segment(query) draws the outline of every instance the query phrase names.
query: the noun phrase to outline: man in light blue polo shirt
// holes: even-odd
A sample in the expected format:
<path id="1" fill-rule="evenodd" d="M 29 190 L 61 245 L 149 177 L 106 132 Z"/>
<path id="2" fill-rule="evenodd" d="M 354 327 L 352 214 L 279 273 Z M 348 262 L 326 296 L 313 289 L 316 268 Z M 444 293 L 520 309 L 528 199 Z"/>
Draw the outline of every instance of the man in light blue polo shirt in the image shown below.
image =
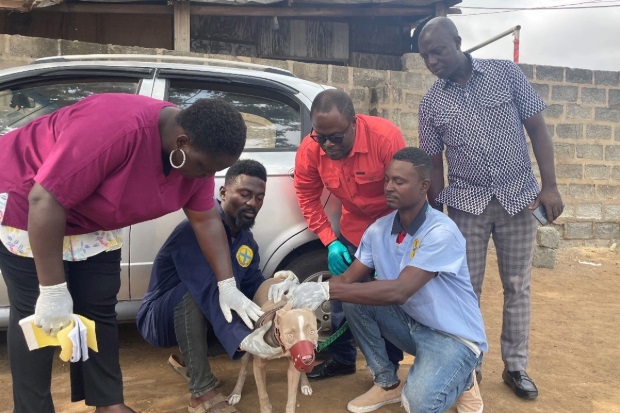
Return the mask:
<path id="1" fill-rule="evenodd" d="M 483 321 L 470 280 L 466 257 L 465 241 L 454 222 L 444 214 L 431 208 L 426 201 L 432 167 L 429 155 L 417 148 L 404 148 L 396 153 L 386 171 L 384 188 L 387 205 L 397 211 L 379 219 L 366 230 L 353 263 L 346 272 L 325 282 L 300 284 L 287 293 L 294 306 L 317 308 L 325 299 L 343 300 L 346 317 L 374 378 L 374 385 L 369 391 L 350 402 L 347 407 L 350 412 L 369 412 L 388 404 L 400 401 L 408 412 L 444 412 L 456 401 L 458 413 L 481 413 L 484 405 L 473 372 L 487 346 Z M 388 358 L 379 349 L 385 346 L 383 336 L 404 351 L 416 357 L 405 384 L 400 382 Z M 367 282 L 374 273 L 376 281 Z"/>

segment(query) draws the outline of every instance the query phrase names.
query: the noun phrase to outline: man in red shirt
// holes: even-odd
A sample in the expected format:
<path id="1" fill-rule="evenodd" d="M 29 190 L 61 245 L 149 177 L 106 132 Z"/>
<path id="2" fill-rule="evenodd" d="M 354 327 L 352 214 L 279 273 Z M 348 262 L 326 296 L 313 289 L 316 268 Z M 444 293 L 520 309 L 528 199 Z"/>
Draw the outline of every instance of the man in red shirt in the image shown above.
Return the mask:
<path id="1" fill-rule="evenodd" d="M 391 212 L 386 203 L 383 186 L 385 170 L 395 153 L 406 146 L 399 128 L 386 119 L 364 115 L 356 115 L 352 101 L 344 91 L 330 88 L 318 94 L 311 105 L 312 132 L 302 141 L 296 155 L 294 184 L 300 207 L 309 227 L 328 248 L 328 268 L 334 276 L 342 274 L 352 262 L 354 254 L 367 227 L 377 219 Z M 356 351 L 352 343 L 352 334 L 348 331 L 330 345 L 330 359 L 315 367 L 308 377 L 316 380 L 355 372 Z M 340 221 L 340 237 L 332 229 L 320 198 L 325 187 L 342 202 L 342 213 Z M 334 332 L 345 322 L 341 302 L 331 301 L 332 328 Z M 387 341 L 386 350 L 396 369 L 402 358 L 402 352 Z"/>

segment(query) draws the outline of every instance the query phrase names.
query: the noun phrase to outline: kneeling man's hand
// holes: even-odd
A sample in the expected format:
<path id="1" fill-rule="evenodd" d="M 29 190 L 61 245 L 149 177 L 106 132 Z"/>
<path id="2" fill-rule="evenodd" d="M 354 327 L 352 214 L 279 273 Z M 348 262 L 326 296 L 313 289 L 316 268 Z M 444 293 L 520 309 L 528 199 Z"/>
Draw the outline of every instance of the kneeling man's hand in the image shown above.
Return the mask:
<path id="1" fill-rule="evenodd" d="M 279 302 L 286 293 L 299 284 L 299 281 L 296 275 L 291 271 L 279 271 L 275 273 L 273 278 L 281 281 L 277 283 L 270 286 L 268 293 L 268 299 L 274 302 Z"/>
<path id="2" fill-rule="evenodd" d="M 281 347 L 273 347 L 266 343 L 264 337 L 267 331 L 271 328 L 273 321 L 269 321 L 259 328 L 250 333 L 241 343 L 239 347 L 242 351 L 245 351 L 262 358 L 267 358 L 283 354 Z"/>
<path id="3" fill-rule="evenodd" d="M 287 299 L 292 303 L 293 308 L 308 308 L 315 310 L 325 301 L 329 300 L 330 296 L 329 291 L 329 282 L 325 281 L 321 281 L 317 282 L 309 282 L 303 283 L 291 289 L 286 295 Z"/>
<path id="4" fill-rule="evenodd" d="M 235 279 L 233 278 L 229 278 L 218 282 L 219 298 L 220 307 L 226 320 L 230 323 L 232 320 L 232 310 L 236 311 L 239 316 L 250 329 L 253 328 L 253 321 L 258 320 L 263 313 L 259 306 L 245 296 L 241 291 L 237 289 Z"/>

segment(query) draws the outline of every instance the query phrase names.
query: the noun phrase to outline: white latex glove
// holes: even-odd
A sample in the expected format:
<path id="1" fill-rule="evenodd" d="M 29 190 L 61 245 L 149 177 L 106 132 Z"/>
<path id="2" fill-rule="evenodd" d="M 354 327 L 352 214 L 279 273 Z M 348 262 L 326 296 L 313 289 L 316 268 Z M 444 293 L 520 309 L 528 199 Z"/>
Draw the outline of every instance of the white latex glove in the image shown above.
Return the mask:
<path id="1" fill-rule="evenodd" d="M 299 281 L 296 275 L 291 271 L 279 271 L 275 273 L 273 278 L 276 279 L 282 280 L 281 282 L 271 285 L 268 292 L 268 299 L 276 303 L 280 301 L 284 295 L 286 293 L 295 286 L 299 284 Z"/>
<path id="2" fill-rule="evenodd" d="M 73 312 L 73 303 L 72 298 L 67 288 L 66 282 L 60 284 L 49 286 L 40 286 L 40 294 L 35 305 L 34 321 L 35 325 L 41 328 L 44 333 L 53 337 L 63 328 L 69 325 L 72 312 Z"/>
<path id="3" fill-rule="evenodd" d="M 259 328 L 250 333 L 241 343 L 239 347 L 242 351 L 245 351 L 262 358 L 270 358 L 270 357 L 283 354 L 281 347 L 273 347 L 265 342 L 264 337 L 265 333 L 271 328 L 273 321 L 269 321 Z"/>
<path id="4" fill-rule="evenodd" d="M 324 282 L 318 281 L 320 282 L 306 282 L 292 288 L 286 295 L 288 299 L 292 304 L 293 308 L 308 308 L 315 310 L 325 301 L 329 300 L 330 296 L 329 291 L 329 282 L 325 281 Z"/>
<path id="5" fill-rule="evenodd" d="M 230 278 L 218 282 L 219 296 L 220 307 L 223 313 L 225 318 L 228 322 L 232 322 L 232 315 L 231 310 L 236 311 L 240 317 L 248 327 L 248 328 L 253 329 L 253 321 L 256 321 L 263 313 L 258 305 L 249 299 L 236 287 L 236 283 L 234 278 Z"/>

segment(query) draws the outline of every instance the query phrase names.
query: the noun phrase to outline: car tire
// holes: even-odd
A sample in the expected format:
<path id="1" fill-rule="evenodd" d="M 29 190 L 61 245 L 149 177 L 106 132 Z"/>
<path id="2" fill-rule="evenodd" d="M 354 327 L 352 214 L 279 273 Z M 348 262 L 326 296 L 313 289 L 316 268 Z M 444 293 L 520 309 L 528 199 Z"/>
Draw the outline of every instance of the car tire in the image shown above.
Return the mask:
<path id="1" fill-rule="evenodd" d="M 316 249 L 307 252 L 295 258 L 286 265 L 284 269 L 289 270 L 295 273 L 301 282 L 317 282 L 322 275 L 322 280 L 325 281 L 332 277 L 328 269 L 327 262 L 327 254 L 325 249 Z M 317 320 L 317 325 L 319 337 L 319 343 L 324 341 L 332 334 L 331 323 L 331 307 L 329 301 L 326 301 L 314 312 Z"/>
<path id="2" fill-rule="evenodd" d="M 300 281 L 300 282 L 313 281 L 317 281 L 320 276 L 323 275 L 325 281 L 331 276 L 327 264 L 327 251 L 324 249 L 314 249 L 309 251 L 308 251 L 293 259 L 286 265 L 284 269 L 294 272 Z"/>

